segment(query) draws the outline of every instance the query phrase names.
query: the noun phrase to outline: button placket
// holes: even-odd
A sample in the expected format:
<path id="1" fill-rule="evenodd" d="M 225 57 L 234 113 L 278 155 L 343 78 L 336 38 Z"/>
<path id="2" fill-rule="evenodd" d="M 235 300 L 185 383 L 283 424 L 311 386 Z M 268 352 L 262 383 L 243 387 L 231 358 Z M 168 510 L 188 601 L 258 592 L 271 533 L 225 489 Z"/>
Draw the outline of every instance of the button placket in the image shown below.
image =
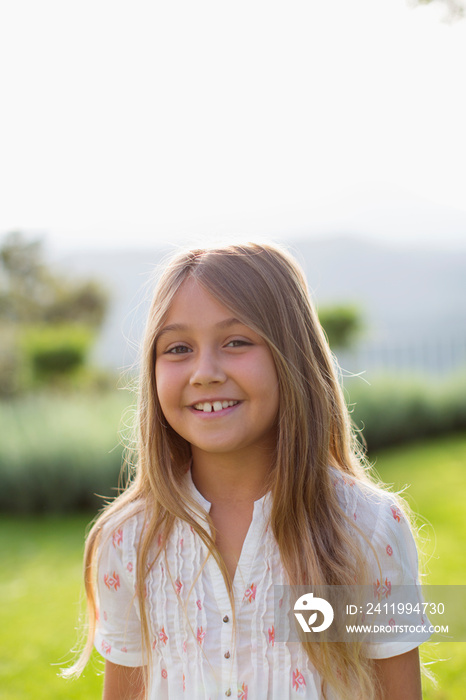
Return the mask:
<path id="1" fill-rule="evenodd" d="M 229 611 L 222 618 L 220 645 L 219 650 L 223 657 L 222 662 L 222 683 L 225 694 L 229 698 L 233 693 L 232 688 L 236 687 L 237 680 L 236 676 L 237 670 L 231 645 L 233 641 L 232 616 Z"/>

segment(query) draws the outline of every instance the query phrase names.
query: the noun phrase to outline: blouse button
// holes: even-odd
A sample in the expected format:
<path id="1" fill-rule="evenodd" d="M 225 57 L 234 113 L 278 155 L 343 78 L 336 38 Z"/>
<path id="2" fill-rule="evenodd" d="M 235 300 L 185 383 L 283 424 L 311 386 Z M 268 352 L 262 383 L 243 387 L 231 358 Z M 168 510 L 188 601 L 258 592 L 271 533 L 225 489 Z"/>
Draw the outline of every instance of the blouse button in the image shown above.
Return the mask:
<path id="1" fill-rule="evenodd" d="M 230 658 L 230 653 L 228 650 L 224 655 L 225 658 L 228 659 Z"/>
<path id="2" fill-rule="evenodd" d="M 231 697 L 231 689 L 228 689 L 225 693 L 225 695 L 229 697 L 230 695 Z"/>
<path id="3" fill-rule="evenodd" d="M 223 622 L 226 623 L 230 622 L 229 621 L 229 618 L 226 614 L 223 618 Z"/>

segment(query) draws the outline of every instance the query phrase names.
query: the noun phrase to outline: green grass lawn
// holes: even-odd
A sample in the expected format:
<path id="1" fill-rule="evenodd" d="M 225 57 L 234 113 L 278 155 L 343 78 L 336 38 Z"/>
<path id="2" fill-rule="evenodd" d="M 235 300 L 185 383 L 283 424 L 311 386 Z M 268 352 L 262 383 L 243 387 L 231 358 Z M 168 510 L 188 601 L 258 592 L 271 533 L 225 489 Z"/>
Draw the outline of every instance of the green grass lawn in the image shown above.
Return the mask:
<path id="1" fill-rule="evenodd" d="M 382 479 L 397 489 L 410 485 L 405 494 L 406 499 L 415 513 L 422 514 L 417 519 L 424 540 L 421 546 L 424 553 L 423 567 L 426 573 L 425 581 L 430 584 L 441 585 L 466 584 L 466 519 L 465 515 L 466 491 L 466 436 L 440 438 L 417 444 L 383 450 L 374 460 L 376 468 Z M 452 642 L 451 643 L 427 644 L 420 649 L 424 663 L 432 663 L 431 668 L 439 681 L 437 689 L 429 682 L 424 683 L 424 700 L 462 700 L 465 696 L 464 684 L 466 677 L 466 643 Z"/>
<path id="2" fill-rule="evenodd" d="M 0 570 L 0 597 L 2 601 L 0 616 L 0 698 L 11 700 L 89 699 L 100 698 L 102 691 L 102 677 L 97 675 L 96 670 L 102 671 L 94 661 L 79 681 L 66 681 L 58 677 L 59 670 L 74 658 L 70 651 L 77 643 L 76 629 L 80 612 L 82 553 L 86 525 L 90 516 L 34 519 L 8 517 L 0 520 L 0 550 L 2 554 L 2 566 Z"/>
<path id="3" fill-rule="evenodd" d="M 2 606 L 0 614 L 0 697 L 10 700 L 97 699 L 101 697 L 102 681 L 102 667 L 96 654 L 82 679 L 75 681 L 66 681 L 58 677 L 59 669 L 73 659 L 70 649 L 76 645 L 81 590 L 81 560 L 85 530 L 89 516 L 33 518 L 0 518 L 0 549 L 2 556 L 0 583 Z M 410 483 L 406 495 L 414 511 L 421 513 L 426 523 L 425 528 L 432 541 L 425 544 L 429 582 L 433 584 L 463 584 L 466 567 L 466 521 L 463 508 L 466 501 L 466 437 L 449 437 L 419 444 L 385 450 L 377 455 L 376 467 L 382 479 L 398 488 Z M 462 700 L 464 696 L 464 680 L 466 676 L 466 643 L 444 643 L 439 645 L 423 645 L 423 658 L 427 661 L 438 659 L 432 666 L 439 682 L 438 689 L 425 683 L 424 700 Z M 432 536 L 434 529 L 436 538 L 434 551 Z"/>

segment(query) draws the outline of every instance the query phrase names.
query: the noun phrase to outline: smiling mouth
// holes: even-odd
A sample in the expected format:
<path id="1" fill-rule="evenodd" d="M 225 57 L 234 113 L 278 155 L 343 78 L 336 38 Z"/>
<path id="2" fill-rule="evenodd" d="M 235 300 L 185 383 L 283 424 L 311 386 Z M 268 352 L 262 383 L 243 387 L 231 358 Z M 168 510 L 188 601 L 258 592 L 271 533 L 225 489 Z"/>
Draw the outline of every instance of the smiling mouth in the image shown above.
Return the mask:
<path id="1" fill-rule="evenodd" d="M 191 406 L 196 410 L 202 412 L 208 413 L 213 412 L 219 412 L 227 408 L 237 405 L 239 401 L 232 400 L 228 401 L 227 400 L 223 401 L 219 401 L 198 403 Z"/>

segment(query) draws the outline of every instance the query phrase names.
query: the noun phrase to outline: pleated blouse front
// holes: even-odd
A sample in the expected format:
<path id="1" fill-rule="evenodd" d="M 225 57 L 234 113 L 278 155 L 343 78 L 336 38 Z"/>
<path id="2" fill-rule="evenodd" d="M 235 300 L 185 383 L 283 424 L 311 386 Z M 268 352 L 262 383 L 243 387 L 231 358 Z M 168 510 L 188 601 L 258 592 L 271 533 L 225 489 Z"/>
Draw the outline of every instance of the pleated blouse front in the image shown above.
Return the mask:
<path id="1" fill-rule="evenodd" d="M 152 638 L 152 671 L 151 700 L 216 700 L 227 697 L 255 700 L 282 700 L 299 697 L 315 700 L 321 699 L 321 680 L 299 643 L 285 643 L 275 639 L 274 616 L 274 586 L 287 584 L 276 541 L 269 526 L 271 496 L 268 494 L 254 504 L 253 518 L 243 546 L 233 582 L 236 622 L 233 626 L 233 612 L 220 569 L 212 556 L 206 558 L 206 547 L 188 524 L 178 519 L 168 540 L 166 558 L 160 556 L 147 576 L 146 601 Z M 144 664 L 141 640 L 139 604 L 135 596 L 136 552 L 142 528 L 142 515 L 134 515 L 121 524 L 111 521 L 104 528 L 98 566 L 99 619 L 95 645 L 102 656 L 116 664 L 136 667 Z M 389 498 L 369 499 L 355 483 L 336 476 L 335 482 L 346 510 L 366 533 L 378 554 L 385 580 L 395 584 L 415 584 L 417 580 L 417 553 L 408 523 Z M 390 641 L 369 651 L 369 656 L 381 658 L 400 654 L 415 647 L 418 643 Z M 210 504 L 196 489 L 188 472 L 189 489 L 200 507 L 200 522 L 210 510 Z M 380 569 L 374 567 L 374 576 L 380 577 Z"/>

